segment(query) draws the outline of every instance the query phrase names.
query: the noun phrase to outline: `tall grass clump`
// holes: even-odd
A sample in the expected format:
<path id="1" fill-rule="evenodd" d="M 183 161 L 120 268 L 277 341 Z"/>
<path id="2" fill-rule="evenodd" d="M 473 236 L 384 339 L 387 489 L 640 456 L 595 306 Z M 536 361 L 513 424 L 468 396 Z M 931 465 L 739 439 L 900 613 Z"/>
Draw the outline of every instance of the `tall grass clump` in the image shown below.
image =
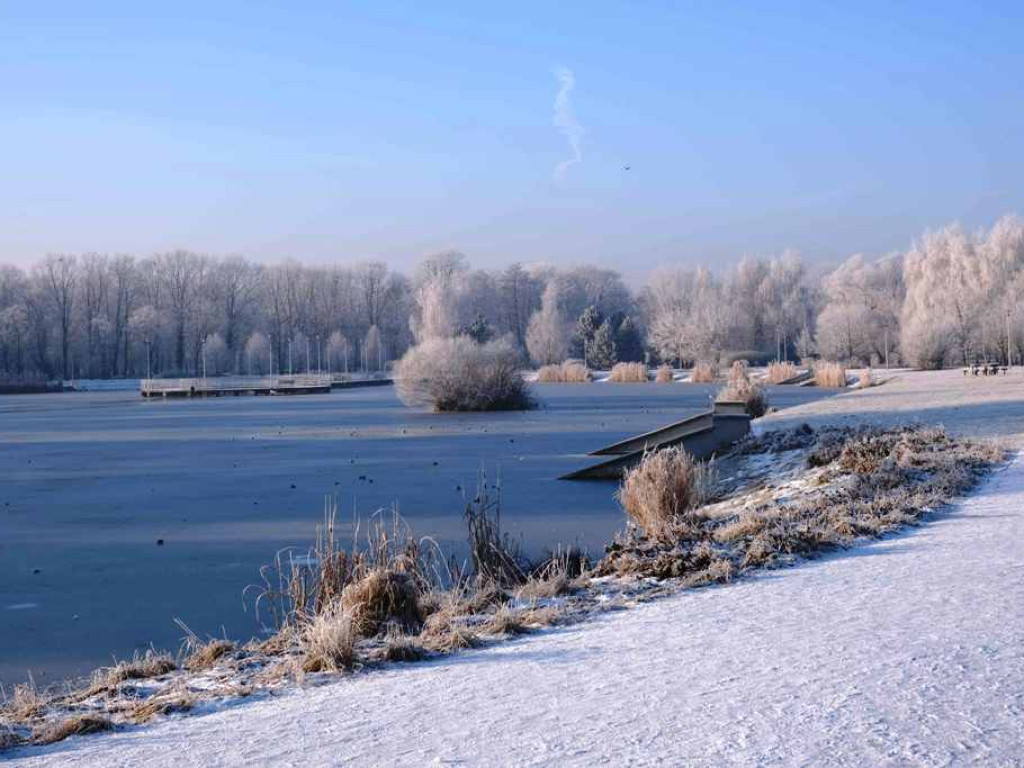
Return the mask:
<path id="1" fill-rule="evenodd" d="M 657 370 L 655 381 L 660 384 L 671 383 L 673 382 L 673 371 L 670 365 L 662 364 Z"/>
<path id="2" fill-rule="evenodd" d="M 794 363 L 787 361 L 780 362 L 776 360 L 769 363 L 767 371 L 766 380 L 769 384 L 779 384 L 793 378 L 798 375 L 799 371 L 797 367 Z"/>
<path id="3" fill-rule="evenodd" d="M 643 363 L 616 363 L 611 369 L 608 381 L 616 383 L 646 383 L 650 380 L 647 366 Z"/>
<path id="4" fill-rule="evenodd" d="M 741 381 L 745 381 L 749 380 L 748 365 L 745 360 L 735 360 L 731 365 L 728 376 L 728 382 L 730 385 Z"/>
<path id="5" fill-rule="evenodd" d="M 561 364 L 547 365 L 543 366 L 538 370 L 537 381 L 543 383 L 584 383 L 592 381 L 592 376 L 588 368 L 581 363 L 573 361 L 566 361 Z"/>
<path id="6" fill-rule="evenodd" d="M 709 498 L 713 481 L 713 471 L 708 466 L 697 461 L 681 447 L 673 447 L 645 455 L 640 464 L 627 472 L 618 493 L 618 498 L 630 521 L 641 528 L 651 539 L 665 539 L 680 538 L 692 524 L 692 511 L 703 505 Z"/>
<path id="7" fill-rule="evenodd" d="M 861 370 L 858 375 L 858 388 L 863 389 L 870 388 L 874 383 L 872 371 L 870 367 Z"/>
<path id="8" fill-rule="evenodd" d="M 507 338 L 481 344 L 464 335 L 454 338 L 431 338 L 410 349 L 396 365 L 395 378 L 398 395 L 406 405 L 429 405 L 437 412 L 523 410 L 535 407 L 535 403 L 519 371 L 520 355 Z"/>
<path id="9" fill-rule="evenodd" d="M 837 362 L 827 362 L 823 361 L 816 364 L 814 368 L 814 379 L 816 386 L 826 388 L 845 388 L 847 385 L 847 372 L 845 366 Z"/>
<path id="10" fill-rule="evenodd" d="M 694 365 L 690 379 L 691 383 L 713 383 L 717 377 L 717 370 L 715 365 L 709 361 L 699 360 Z"/>
<path id="11" fill-rule="evenodd" d="M 766 413 L 769 405 L 767 395 L 763 386 L 751 380 L 747 372 L 746 364 L 741 361 L 735 361 L 730 371 L 728 384 L 716 395 L 716 402 L 742 402 L 748 415 L 752 418 L 758 418 Z"/>

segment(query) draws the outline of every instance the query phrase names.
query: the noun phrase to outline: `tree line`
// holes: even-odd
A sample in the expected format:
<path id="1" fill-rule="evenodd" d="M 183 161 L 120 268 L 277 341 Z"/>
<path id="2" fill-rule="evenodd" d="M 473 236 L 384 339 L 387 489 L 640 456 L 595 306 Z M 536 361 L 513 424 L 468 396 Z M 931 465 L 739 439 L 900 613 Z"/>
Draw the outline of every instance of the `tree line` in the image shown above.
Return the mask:
<path id="1" fill-rule="evenodd" d="M 618 271 L 588 265 L 572 267 L 515 263 L 501 270 L 474 269 L 463 254 L 448 252 L 427 257 L 408 275 L 379 262 L 313 265 L 290 261 L 267 266 L 236 256 L 218 258 L 181 250 L 140 258 L 129 255 L 50 254 L 28 269 L 0 265 L 0 378 L 73 379 L 208 374 L 380 370 L 415 343 L 431 338 L 467 335 L 479 341 L 508 336 L 527 361 L 541 365 L 578 357 L 597 369 L 622 361 L 672 362 L 825 358 L 858 364 L 905 364 L 930 368 L 988 360 L 1022 360 L 1024 348 L 1024 221 L 1007 215 L 989 229 L 968 233 L 956 223 L 922 235 L 904 252 L 871 259 L 857 254 L 832 269 L 810 268 L 793 252 L 770 258 L 745 258 L 725 271 L 677 265 L 658 269 L 638 291 L 630 290 Z"/>

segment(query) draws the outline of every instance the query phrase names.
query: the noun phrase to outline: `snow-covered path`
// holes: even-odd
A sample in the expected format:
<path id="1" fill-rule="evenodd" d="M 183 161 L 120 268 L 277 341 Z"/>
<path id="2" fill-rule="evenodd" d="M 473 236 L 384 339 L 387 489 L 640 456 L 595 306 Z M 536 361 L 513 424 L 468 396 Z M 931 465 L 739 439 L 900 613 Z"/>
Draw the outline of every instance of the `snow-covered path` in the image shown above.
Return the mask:
<path id="1" fill-rule="evenodd" d="M 26 756 L 25 763 L 40 765 L 521 765 L 580 764 L 759 765 L 1024 765 L 1024 460 L 1018 459 L 963 504 L 910 534 L 728 586 L 695 591 L 581 624 L 437 662 L 399 667 L 216 712 L 106 736 L 79 738 Z"/>

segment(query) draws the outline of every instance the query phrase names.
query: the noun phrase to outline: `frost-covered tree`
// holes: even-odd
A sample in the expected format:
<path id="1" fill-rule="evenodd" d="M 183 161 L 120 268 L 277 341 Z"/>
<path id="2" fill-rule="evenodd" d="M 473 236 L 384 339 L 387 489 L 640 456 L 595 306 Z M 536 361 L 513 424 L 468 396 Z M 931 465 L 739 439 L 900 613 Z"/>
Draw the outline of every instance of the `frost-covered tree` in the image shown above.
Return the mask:
<path id="1" fill-rule="evenodd" d="M 526 336 L 528 353 L 536 365 L 545 365 L 559 363 L 565 360 L 568 353 L 568 341 L 569 333 L 566 321 L 559 304 L 559 286 L 555 280 L 547 285 L 542 298 L 541 308 L 531 316 Z"/>
<path id="2" fill-rule="evenodd" d="M 675 267 L 655 272 L 642 300 L 648 317 L 649 341 L 663 360 L 690 361 L 717 357 L 724 344 L 729 325 L 729 318 L 725 307 L 722 287 L 708 270 Z"/>
<path id="3" fill-rule="evenodd" d="M 222 336 L 217 332 L 204 337 L 201 350 L 203 369 L 207 375 L 218 375 L 223 373 L 228 369 L 230 362 L 229 350 Z"/>
<path id="4" fill-rule="evenodd" d="M 898 341 L 899 315 L 905 296 L 902 258 L 896 255 L 873 261 L 856 254 L 827 276 L 823 283 L 825 305 L 817 321 L 817 349 L 825 358 L 861 363 L 884 362 L 895 353 Z"/>
<path id="5" fill-rule="evenodd" d="M 350 363 L 350 345 L 346 337 L 339 330 L 335 330 L 331 334 L 328 340 L 327 347 L 327 360 L 328 370 L 332 372 L 348 372 Z"/>
<path id="6" fill-rule="evenodd" d="M 913 245 L 905 260 L 905 276 L 907 293 L 901 316 L 901 346 L 908 359 L 920 367 L 933 368 L 953 360 L 965 364 L 973 360 L 978 349 L 978 332 L 986 289 L 985 271 L 974 241 L 955 223 L 935 232 L 928 232 Z"/>
<path id="7" fill-rule="evenodd" d="M 462 280 L 467 270 L 464 256 L 456 252 L 448 252 L 429 257 L 422 262 L 417 271 L 415 294 L 418 311 L 409 321 L 418 342 L 431 338 L 447 338 L 454 335 L 459 321 Z"/>
<path id="8" fill-rule="evenodd" d="M 271 347 L 269 341 L 265 335 L 258 331 L 254 331 L 245 342 L 246 372 L 250 375 L 259 375 L 270 374 L 272 365 L 271 354 Z"/>

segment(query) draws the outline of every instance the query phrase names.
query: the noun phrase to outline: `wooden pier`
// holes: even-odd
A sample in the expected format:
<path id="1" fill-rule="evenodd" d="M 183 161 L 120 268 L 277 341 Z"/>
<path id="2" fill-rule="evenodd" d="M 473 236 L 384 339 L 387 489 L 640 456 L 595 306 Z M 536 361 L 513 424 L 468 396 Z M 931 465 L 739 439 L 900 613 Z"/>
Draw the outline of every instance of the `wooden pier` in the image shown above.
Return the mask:
<path id="1" fill-rule="evenodd" d="M 303 374 L 256 377 L 243 376 L 173 379 L 143 379 L 140 383 L 140 393 L 145 398 L 214 397 L 253 395 L 282 395 L 325 394 L 330 392 L 332 387 L 332 376 L 328 374 Z"/>

